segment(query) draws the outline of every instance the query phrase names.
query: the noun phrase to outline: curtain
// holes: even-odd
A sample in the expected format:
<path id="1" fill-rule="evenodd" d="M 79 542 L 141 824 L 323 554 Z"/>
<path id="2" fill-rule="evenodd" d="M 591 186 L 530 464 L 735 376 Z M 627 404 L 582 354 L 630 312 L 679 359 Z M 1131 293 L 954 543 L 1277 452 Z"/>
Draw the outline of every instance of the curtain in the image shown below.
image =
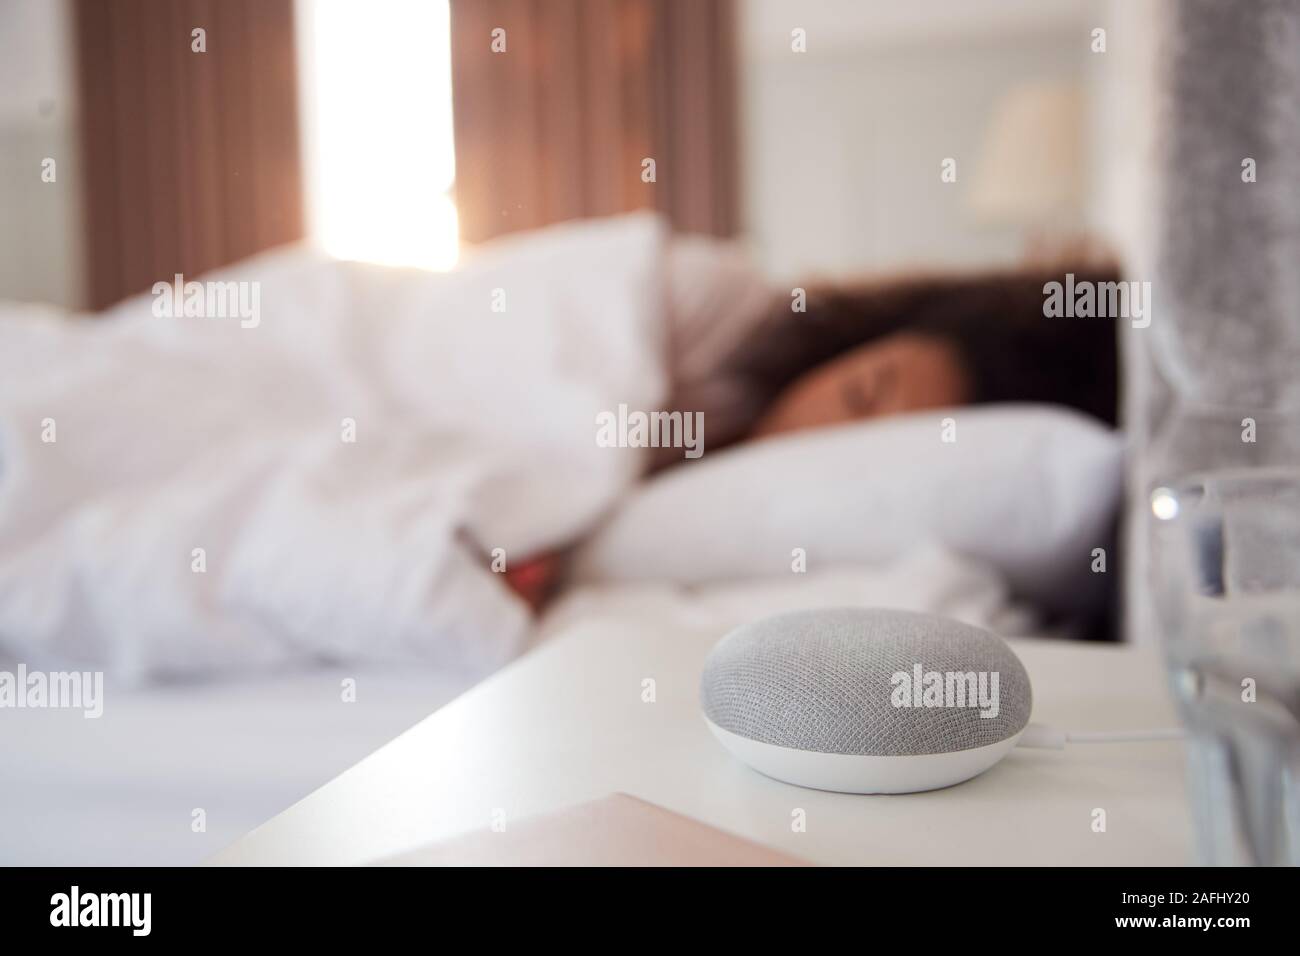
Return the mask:
<path id="1" fill-rule="evenodd" d="M 452 67 L 456 161 L 456 199 L 463 239 L 472 242 L 561 220 L 648 208 L 661 210 L 678 230 L 728 236 L 736 230 L 736 134 L 734 17 L 731 0 L 451 0 Z M 654 160 L 654 182 L 647 182 L 646 159 Z"/>
<path id="2" fill-rule="evenodd" d="M 188 277 L 303 235 L 292 0 L 74 0 L 81 105 L 80 133 L 85 161 L 89 304 L 98 309 L 180 272 Z M 194 51 L 194 29 L 204 29 L 205 52 Z"/>

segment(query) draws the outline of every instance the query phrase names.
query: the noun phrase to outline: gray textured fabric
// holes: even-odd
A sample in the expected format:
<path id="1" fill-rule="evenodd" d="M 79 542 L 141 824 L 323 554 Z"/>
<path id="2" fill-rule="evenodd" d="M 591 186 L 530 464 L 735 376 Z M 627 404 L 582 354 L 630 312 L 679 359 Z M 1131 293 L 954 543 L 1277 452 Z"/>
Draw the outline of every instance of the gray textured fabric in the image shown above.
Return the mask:
<path id="1" fill-rule="evenodd" d="M 732 631 L 716 647 L 706 663 L 701 684 L 701 703 L 706 716 L 721 728 L 760 742 L 824 753 L 891 756 L 945 753 L 993 744 L 1017 733 L 1028 723 L 1032 705 L 1030 683 L 1021 662 L 1000 638 L 981 629 L 938 616 L 883 609 L 842 608 L 793 612 L 750 623 Z M 999 673 L 999 713 L 983 718 L 976 707 L 898 707 L 893 703 L 891 677 L 898 672 L 912 673 L 917 662 L 926 671 Z"/>
<path id="2" fill-rule="evenodd" d="M 1161 321 L 1152 325 L 1154 357 L 1164 378 L 1182 398 L 1219 406 L 1238 405 L 1258 411 L 1300 407 L 1300 209 L 1300 0 L 1260 0 L 1247 4 L 1205 0 L 1182 0 L 1174 4 L 1165 63 L 1165 127 L 1161 137 L 1160 157 L 1164 174 L 1158 238 L 1156 289 Z M 1256 163 L 1255 182 L 1244 182 L 1242 163 L 1249 158 Z"/>
<path id="3" fill-rule="evenodd" d="M 1120 329 L 1125 358 L 1125 424 L 1136 452 L 1131 458 L 1128 597 L 1130 637 L 1143 640 L 1157 633 L 1150 602 L 1148 493 L 1153 486 L 1211 467 L 1300 464 L 1300 169 L 1300 0 L 1225 3 L 1220 0 L 1166 0 L 1161 6 L 1156 83 L 1157 156 L 1149 174 L 1156 203 L 1149 248 L 1138 248 L 1132 278 L 1153 280 L 1153 321 L 1148 329 Z M 1242 162 L 1255 160 L 1256 182 L 1242 182 Z M 1241 440 L 1246 417 L 1256 421 L 1256 441 Z"/>

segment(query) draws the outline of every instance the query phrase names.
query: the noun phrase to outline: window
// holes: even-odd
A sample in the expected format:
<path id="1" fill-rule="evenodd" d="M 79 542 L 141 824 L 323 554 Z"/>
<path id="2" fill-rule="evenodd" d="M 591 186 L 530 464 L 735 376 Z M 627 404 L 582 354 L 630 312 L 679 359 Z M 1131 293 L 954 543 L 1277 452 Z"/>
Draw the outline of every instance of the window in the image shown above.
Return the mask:
<path id="1" fill-rule="evenodd" d="M 448 0 L 299 0 L 297 8 L 308 229 L 311 236 L 333 256 L 388 264 L 446 270 L 456 262 L 458 245 L 457 213 L 450 194 L 454 175 Z"/>

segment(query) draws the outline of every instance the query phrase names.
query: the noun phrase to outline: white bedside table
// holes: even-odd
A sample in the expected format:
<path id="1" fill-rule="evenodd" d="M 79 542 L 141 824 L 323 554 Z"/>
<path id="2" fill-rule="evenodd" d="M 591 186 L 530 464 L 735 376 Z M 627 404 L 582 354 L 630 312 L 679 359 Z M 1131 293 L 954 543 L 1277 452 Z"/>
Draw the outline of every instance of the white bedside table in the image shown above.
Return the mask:
<path id="1" fill-rule="evenodd" d="M 594 616 L 554 638 L 449 704 L 326 785 L 217 855 L 214 864 L 354 864 L 375 861 L 473 830 L 489 829 L 494 813 L 509 821 L 622 791 L 814 863 L 873 865 L 961 865 L 974 864 L 1179 865 L 1193 862 L 1190 818 L 1183 790 L 1183 745 L 1175 742 L 1073 746 L 1065 751 L 1017 750 L 985 774 L 956 788 L 912 795 L 860 796 L 805 790 L 763 777 L 733 759 L 711 738 L 698 709 L 698 681 L 703 659 L 720 634 Z M 1150 649 L 1041 641 L 1012 642 L 1034 681 L 1034 720 L 1067 729 L 1132 729 L 1175 725 L 1159 661 Z M 656 702 L 641 701 L 644 678 L 656 680 Z M 1094 807 L 1106 810 L 1106 832 L 1093 832 Z M 804 810 L 806 831 L 793 832 L 792 813 Z"/>

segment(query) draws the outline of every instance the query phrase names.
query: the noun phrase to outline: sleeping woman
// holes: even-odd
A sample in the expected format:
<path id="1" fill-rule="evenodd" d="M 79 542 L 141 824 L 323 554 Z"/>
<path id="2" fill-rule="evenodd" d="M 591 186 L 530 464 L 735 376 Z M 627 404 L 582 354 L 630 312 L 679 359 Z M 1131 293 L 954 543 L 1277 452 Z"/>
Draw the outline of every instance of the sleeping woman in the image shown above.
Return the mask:
<path id="1" fill-rule="evenodd" d="M 1116 268 L 1072 266 L 1049 270 L 898 279 L 867 284 L 808 287 L 802 311 L 796 311 L 797 293 L 763 286 L 745 259 L 726 246 L 703 239 L 674 242 L 669 254 L 670 367 L 675 381 L 669 411 L 703 412 L 709 451 L 793 432 L 936 408 L 999 402 L 1028 402 L 1067 405 L 1111 425 L 1116 424 L 1118 368 L 1115 324 L 1109 319 L 1062 319 L 1043 316 L 1044 285 L 1069 270 L 1078 280 L 1117 281 Z M 553 554 L 517 564 L 507 577 L 512 587 L 536 608 L 552 592 L 560 564 Z M 677 449 L 655 449 L 650 469 L 691 466 Z"/>
<path id="2" fill-rule="evenodd" d="M 711 448 L 786 432 L 932 408 L 996 402 L 1037 402 L 1067 405 L 1112 425 L 1116 422 L 1118 370 L 1116 332 L 1113 320 L 1048 318 L 1043 315 L 1044 284 L 1071 270 L 1079 280 L 1116 281 L 1116 269 L 1062 268 L 1058 270 L 892 280 L 857 286 L 831 286 L 808 289 L 804 311 L 793 311 L 791 295 L 783 293 L 718 362 L 711 377 L 679 375 L 671 405 L 676 409 L 704 409 Z"/>

